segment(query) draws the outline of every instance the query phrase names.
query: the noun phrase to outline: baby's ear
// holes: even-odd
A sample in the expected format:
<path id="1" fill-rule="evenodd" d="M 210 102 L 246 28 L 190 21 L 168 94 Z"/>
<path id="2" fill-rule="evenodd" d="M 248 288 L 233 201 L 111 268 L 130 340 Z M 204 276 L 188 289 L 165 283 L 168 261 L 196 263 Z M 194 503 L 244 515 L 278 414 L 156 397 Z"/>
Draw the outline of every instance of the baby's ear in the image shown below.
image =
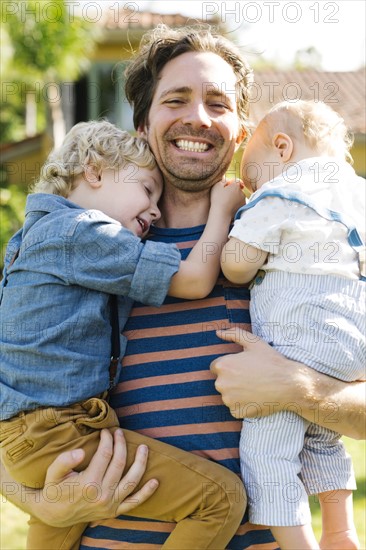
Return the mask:
<path id="1" fill-rule="evenodd" d="M 279 132 L 274 135 L 272 141 L 273 145 L 276 149 L 281 159 L 281 161 L 285 163 L 289 161 L 292 155 L 293 151 L 293 142 L 291 138 L 287 134 Z"/>
<path id="2" fill-rule="evenodd" d="M 101 184 L 101 170 L 92 164 L 87 164 L 84 169 L 84 177 L 87 182 L 93 187 L 99 187 Z"/>

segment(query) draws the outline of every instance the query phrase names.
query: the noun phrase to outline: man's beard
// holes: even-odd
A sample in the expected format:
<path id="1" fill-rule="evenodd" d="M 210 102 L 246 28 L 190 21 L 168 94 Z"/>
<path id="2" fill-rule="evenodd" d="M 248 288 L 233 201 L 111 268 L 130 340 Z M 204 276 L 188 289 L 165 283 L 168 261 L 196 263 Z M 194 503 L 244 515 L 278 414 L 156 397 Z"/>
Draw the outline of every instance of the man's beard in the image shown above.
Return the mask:
<path id="1" fill-rule="evenodd" d="M 185 128 L 182 130 L 176 128 L 172 131 L 167 133 L 162 144 L 162 149 L 164 165 L 160 167 L 163 173 L 165 180 L 170 182 L 173 186 L 184 191 L 197 192 L 212 188 L 213 184 L 220 180 L 225 173 L 229 166 L 231 160 L 227 160 L 228 156 L 227 151 L 223 159 L 219 158 L 209 162 L 199 158 L 181 158 L 178 163 L 176 156 L 170 150 L 172 141 L 184 133 L 185 137 L 206 139 L 216 150 L 221 152 L 225 146 L 225 139 L 210 130 L 193 131 L 195 130 Z"/>
<path id="2" fill-rule="evenodd" d="M 168 162 L 163 168 L 164 181 L 171 183 L 175 188 L 191 192 L 199 192 L 210 188 L 217 182 L 222 179 L 230 164 L 229 161 L 222 165 L 214 165 L 211 163 L 205 165 L 200 161 L 198 160 L 199 165 L 194 170 L 190 162 L 186 169 L 183 172 L 181 163 L 179 166 L 177 171 L 174 166 L 170 167 Z"/>

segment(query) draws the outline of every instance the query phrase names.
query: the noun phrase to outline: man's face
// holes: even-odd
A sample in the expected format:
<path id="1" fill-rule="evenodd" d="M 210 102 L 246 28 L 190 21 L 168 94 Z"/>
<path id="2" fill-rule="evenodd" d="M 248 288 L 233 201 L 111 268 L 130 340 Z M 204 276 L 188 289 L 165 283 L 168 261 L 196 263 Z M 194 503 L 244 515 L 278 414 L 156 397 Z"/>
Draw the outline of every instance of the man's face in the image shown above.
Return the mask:
<path id="1" fill-rule="evenodd" d="M 243 138 L 240 132 L 235 90 L 236 78 L 231 66 L 219 56 L 210 52 L 187 52 L 168 62 L 161 71 L 149 114 L 148 125 L 144 128 L 144 132 L 153 151 L 166 183 L 184 191 L 199 191 L 208 189 L 223 176 L 231 161 L 233 154 Z"/>

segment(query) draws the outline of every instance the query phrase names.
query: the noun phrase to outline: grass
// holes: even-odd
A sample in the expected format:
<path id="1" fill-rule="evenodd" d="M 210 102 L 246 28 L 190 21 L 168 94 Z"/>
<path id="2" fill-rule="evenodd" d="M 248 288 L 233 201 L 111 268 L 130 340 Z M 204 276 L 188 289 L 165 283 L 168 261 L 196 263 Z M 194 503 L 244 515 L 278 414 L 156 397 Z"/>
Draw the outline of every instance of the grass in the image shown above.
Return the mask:
<path id="1" fill-rule="evenodd" d="M 352 457 L 357 479 L 358 488 L 354 495 L 354 511 L 355 521 L 361 545 L 361 550 L 366 550 L 366 441 L 355 441 L 348 438 L 343 438 L 348 451 Z M 25 550 L 25 544 L 28 516 L 2 498 L 1 505 L 0 548 L 3 550 Z M 310 503 L 312 511 L 314 531 L 319 540 L 321 532 L 320 513 L 319 506 L 314 497 L 311 496 Z"/>
<path id="2" fill-rule="evenodd" d="M 347 449 L 353 460 L 353 464 L 357 480 L 357 491 L 353 494 L 354 510 L 354 518 L 357 531 L 359 537 L 361 550 L 366 550 L 366 441 L 357 441 L 344 437 L 343 440 Z M 319 539 L 321 532 L 321 519 L 319 503 L 316 501 L 316 497 L 310 497 L 310 504 L 312 512 L 313 524 L 313 529 Z"/>

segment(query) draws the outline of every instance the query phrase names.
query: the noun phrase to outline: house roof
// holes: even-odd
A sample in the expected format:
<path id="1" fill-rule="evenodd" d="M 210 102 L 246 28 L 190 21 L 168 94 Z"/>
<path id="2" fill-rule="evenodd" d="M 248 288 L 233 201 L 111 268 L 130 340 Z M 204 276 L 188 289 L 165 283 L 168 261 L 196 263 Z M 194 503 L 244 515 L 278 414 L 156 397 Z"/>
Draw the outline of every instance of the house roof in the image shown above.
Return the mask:
<path id="1" fill-rule="evenodd" d="M 0 143 L 0 158 L 2 163 L 11 161 L 19 156 L 25 156 L 37 152 L 41 149 L 42 145 L 43 134 L 37 134 L 37 135 L 30 137 L 24 139 L 16 142 Z"/>
<path id="2" fill-rule="evenodd" d="M 254 70 L 254 83 L 251 90 L 250 118 L 256 124 L 274 104 L 284 100 L 290 100 L 295 101 L 301 99 L 308 100 L 323 101 L 328 104 L 344 118 L 346 124 L 354 134 L 366 133 L 366 99 L 365 95 L 366 85 L 366 70 L 365 68 L 350 72 L 326 72 L 310 69 L 300 71 L 296 70 Z"/>

